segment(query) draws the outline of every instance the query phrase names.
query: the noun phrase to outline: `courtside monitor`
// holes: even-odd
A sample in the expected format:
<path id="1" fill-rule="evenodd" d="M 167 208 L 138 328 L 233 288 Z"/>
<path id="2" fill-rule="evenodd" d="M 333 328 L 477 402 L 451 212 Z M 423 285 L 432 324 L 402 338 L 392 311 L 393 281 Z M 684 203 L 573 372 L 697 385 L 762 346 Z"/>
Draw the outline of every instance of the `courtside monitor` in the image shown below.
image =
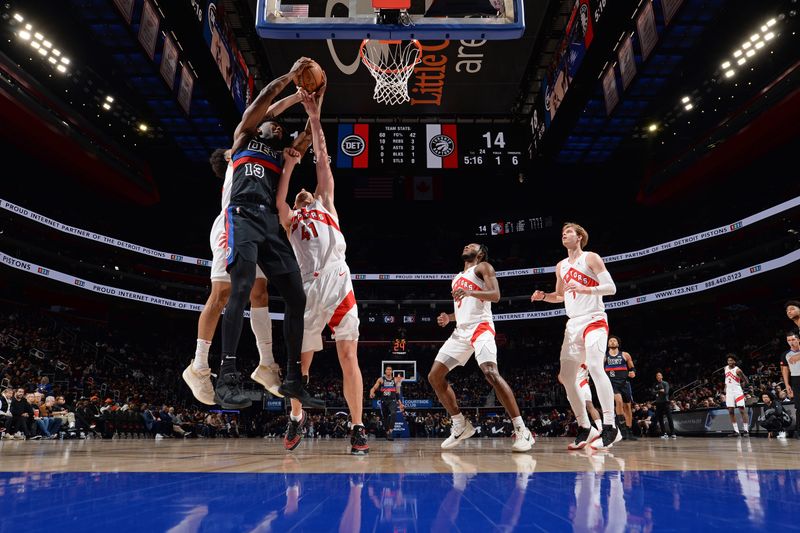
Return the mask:
<path id="1" fill-rule="evenodd" d="M 440 0 L 257 0 L 256 26 L 259 37 L 271 39 L 326 39 L 437 40 L 448 39 L 471 40 L 508 40 L 521 38 L 525 29 L 523 0 L 478 0 L 455 2 Z"/>

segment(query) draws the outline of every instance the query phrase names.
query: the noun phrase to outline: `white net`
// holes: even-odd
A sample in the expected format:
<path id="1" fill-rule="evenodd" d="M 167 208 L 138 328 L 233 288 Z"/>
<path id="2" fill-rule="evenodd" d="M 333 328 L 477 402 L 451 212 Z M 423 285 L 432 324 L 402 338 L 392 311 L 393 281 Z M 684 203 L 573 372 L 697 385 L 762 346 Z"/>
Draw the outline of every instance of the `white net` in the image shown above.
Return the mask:
<path id="1" fill-rule="evenodd" d="M 367 39 L 362 42 L 361 49 L 361 61 L 368 69 L 375 80 L 376 84 L 373 97 L 377 102 L 389 105 L 401 104 L 409 101 L 408 88 L 408 81 L 414 69 L 415 65 L 421 61 L 421 45 L 415 40 L 405 42 L 401 41 L 384 41 Z"/>

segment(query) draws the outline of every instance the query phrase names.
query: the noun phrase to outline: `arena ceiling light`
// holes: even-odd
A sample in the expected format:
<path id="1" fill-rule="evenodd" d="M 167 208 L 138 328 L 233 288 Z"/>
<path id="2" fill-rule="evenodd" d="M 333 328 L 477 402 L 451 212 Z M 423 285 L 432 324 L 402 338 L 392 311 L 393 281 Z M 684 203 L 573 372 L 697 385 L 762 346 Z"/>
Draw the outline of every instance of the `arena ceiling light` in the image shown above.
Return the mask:
<path id="1" fill-rule="evenodd" d="M 48 63 L 54 67 L 59 73 L 66 74 L 71 61 L 62 55 L 62 53 L 59 49 L 55 48 L 53 42 L 46 37 L 43 33 L 34 29 L 31 23 L 22 24 L 25 20 L 24 16 L 19 13 L 15 13 L 9 22 L 13 25 L 20 24 L 20 26 L 15 34 L 23 41 L 29 42 L 32 48 L 38 52 L 42 59 L 47 59 Z"/>
<path id="2" fill-rule="evenodd" d="M 760 32 L 753 32 L 746 41 L 741 44 L 741 47 L 734 50 L 731 59 L 725 59 L 721 64 L 721 69 L 724 73 L 724 77 L 729 79 L 735 75 L 735 69 L 731 67 L 731 62 L 735 60 L 737 66 L 742 66 L 747 62 L 747 58 L 753 58 L 757 52 L 765 47 L 767 42 L 775 38 L 775 33 L 769 29 L 777 24 L 778 18 L 772 18 L 760 26 Z"/>
<path id="3" fill-rule="evenodd" d="M 656 132 L 658 129 L 658 124 L 654 123 L 653 123 L 649 125 L 647 129 L 650 132 Z"/>
<path id="4" fill-rule="evenodd" d="M 142 132 L 147 132 L 148 130 L 148 126 L 144 123 L 140 123 L 138 127 L 138 129 Z"/>
<path id="5" fill-rule="evenodd" d="M 114 102 L 114 98 L 110 95 L 107 95 L 105 99 L 107 103 L 112 103 Z"/>

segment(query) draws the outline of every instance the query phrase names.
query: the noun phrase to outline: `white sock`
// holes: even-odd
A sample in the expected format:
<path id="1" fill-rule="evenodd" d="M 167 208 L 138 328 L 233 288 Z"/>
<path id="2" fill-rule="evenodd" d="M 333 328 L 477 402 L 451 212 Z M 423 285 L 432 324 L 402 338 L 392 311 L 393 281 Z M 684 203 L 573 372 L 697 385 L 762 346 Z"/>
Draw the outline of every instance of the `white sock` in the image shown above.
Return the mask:
<path id="1" fill-rule="evenodd" d="M 457 415 L 453 415 L 451 418 L 453 426 L 454 427 L 464 427 L 465 425 L 465 418 L 462 412 Z"/>
<path id="2" fill-rule="evenodd" d="M 251 308 L 251 317 L 250 321 L 252 330 L 256 339 L 257 346 L 260 357 L 259 365 L 266 366 L 274 364 L 272 333 L 272 327 L 268 307 L 262 307 L 260 308 Z"/>
<path id="3" fill-rule="evenodd" d="M 202 339 L 197 339 L 195 355 L 194 360 L 192 365 L 194 370 L 201 370 L 209 368 L 208 359 L 209 350 L 212 343 L 209 341 Z"/>
<path id="4" fill-rule="evenodd" d="M 512 418 L 512 423 L 515 430 L 521 430 L 525 428 L 525 425 L 523 421 L 521 416 L 517 416 L 517 417 Z"/>
<path id="5" fill-rule="evenodd" d="M 594 425 L 598 430 L 602 432 L 603 426 L 602 420 L 600 419 L 598 419 L 594 421 Z"/>
<path id="6" fill-rule="evenodd" d="M 290 418 L 292 421 L 299 422 L 302 418 L 302 410 L 301 413 L 298 415 L 290 414 Z"/>
<path id="7" fill-rule="evenodd" d="M 739 431 L 738 424 L 736 422 L 732 422 L 732 425 L 735 433 L 739 433 Z"/>

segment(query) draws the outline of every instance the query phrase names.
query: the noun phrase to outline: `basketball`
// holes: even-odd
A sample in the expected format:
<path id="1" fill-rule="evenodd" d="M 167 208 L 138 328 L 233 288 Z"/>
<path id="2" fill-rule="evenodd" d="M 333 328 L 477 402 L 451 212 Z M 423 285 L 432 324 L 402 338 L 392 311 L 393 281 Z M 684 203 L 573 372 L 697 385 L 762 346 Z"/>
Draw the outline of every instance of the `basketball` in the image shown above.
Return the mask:
<path id="1" fill-rule="evenodd" d="M 323 84 L 325 78 L 323 70 L 317 62 L 313 61 L 300 72 L 298 79 L 298 86 L 303 88 L 306 92 L 313 93 Z"/>

